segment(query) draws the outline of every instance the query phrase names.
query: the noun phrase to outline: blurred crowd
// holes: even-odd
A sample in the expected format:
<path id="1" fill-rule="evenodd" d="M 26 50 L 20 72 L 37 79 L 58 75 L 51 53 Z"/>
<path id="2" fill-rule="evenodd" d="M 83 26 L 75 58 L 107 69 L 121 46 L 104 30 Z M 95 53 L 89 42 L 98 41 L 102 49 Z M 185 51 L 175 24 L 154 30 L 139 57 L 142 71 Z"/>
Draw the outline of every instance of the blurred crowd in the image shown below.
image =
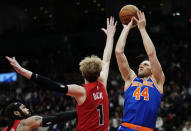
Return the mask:
<path id="1" fill-rule="evenodd" d="M 158 116 L 156 127 L 156 131 L 190 131 L 191 129 L 190 125 L 191 117 L 191 76 L 190 72 L 191 68 L 191 59 L 189 53 L 191 49 L 191 41 L 173 40 L 166 39 L 157 44 L 156 48 L 159 59 L 164 71 L 166 77 L 166 81 L 164 87 L 164 92 L 161 103 Z M 18 99 L 25 103 L 31 110 L 33 114 L 36 114 L 44 116 L 55 114 L 59 112 L 70 110 L 74 110 L 76 102 L 73 98 L 64 95 L 60 93 L 44 89 L 38 85 L 18 75 L 18 81 L 14 83 L 0 83 L 0 127 L 5 127 L 8 123 L 9 119 L 4 115 L 4 111 L 5 107 L 13 98 Z M 49 59 L 49 62 L 44 62 L 44 58 L 33 59 L 35 58 L 27 58 L 20 61 L 22 66 L 26 67 L 31 70 L 41 74 L 49 77 L 54 80 L 59 82 L 80 84 L 83 83 L 83 79 L 77 69 L 73 72 L 61 70 L 67 66 L 61 62 L 62 57 L 62 52 L 56 52 L 61 54 L 57 57 L 53 54 L 48 55 L 46 59 Z M 108 94 L 110 102 L 109 106 L 110 108 L 110 127 L 109 131 L 115 131 L 120 123 L 123 113 L 124 95 L 123 86 L 124 88 L 124 83 L 118 70 L 117 65 L 111 65 L 108 83 Z M 69 122 L 61 123 L 45 129 L 37 129 L 41 130 L 70 131 L 75 130 L 76 125 L 76 121 L 75 119 Z M 138 67 L 131 65 L 134 70 Z M 134 54 L 127 54 L 129 55 L 133 57 Z M 74 65 L 67 65 L 72 67 Z M 115 64 L 115 62 L 110 63 Z M 55 67 L 52 65 L 56 65 Z M 11 71 L 11 67 L 9 70 Z"/>

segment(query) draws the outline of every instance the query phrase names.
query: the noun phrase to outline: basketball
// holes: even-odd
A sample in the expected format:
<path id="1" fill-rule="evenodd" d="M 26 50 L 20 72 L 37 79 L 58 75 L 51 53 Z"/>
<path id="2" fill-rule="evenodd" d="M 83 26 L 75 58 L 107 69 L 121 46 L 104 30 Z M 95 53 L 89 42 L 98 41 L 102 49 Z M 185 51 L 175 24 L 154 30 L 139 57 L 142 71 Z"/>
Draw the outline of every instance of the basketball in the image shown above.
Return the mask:
<path id="1" fill-rule="evenodd" d="M 121 23 L 126 25 L 130 22 L 132 17 L 135 16 L 137 18 L 138 18 L 137 14 L 138 8 L 136 6 L 132 5 L 127 5 L 123 7 L 122 7 L 120 11 L 119 16 Z M 133 24 L 136 24 L 134 21 Z"/>

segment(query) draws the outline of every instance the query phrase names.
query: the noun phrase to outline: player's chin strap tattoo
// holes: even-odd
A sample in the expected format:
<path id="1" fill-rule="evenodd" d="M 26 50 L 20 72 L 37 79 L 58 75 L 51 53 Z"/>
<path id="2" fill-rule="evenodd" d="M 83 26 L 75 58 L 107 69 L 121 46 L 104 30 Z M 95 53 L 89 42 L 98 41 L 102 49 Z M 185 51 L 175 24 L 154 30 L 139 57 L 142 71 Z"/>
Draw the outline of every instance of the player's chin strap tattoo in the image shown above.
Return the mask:
<path id="1" fill-rule="evenodd" d="M 68 92 L 68 86 L 66 85 L 61 84 L 51 80 L 49 78 L 42 76 L 38 74 L 32 73 L 31 80 L 35 82 L 45 88 L 48 89 L 64 93 L 65 94 L 69 93 Z"/>
<path id="2" fill-rule="evenodd" d="M 66 111 L 68 112 L 63 112 L 58 114 L 55 116 L 51 116 L 42 118 L 42 126 L 41 124 L 42 127 L 46 127 L 60 122 L 67 121 L 71 120 L 77 117 L 77 115 L 76 111 Z"/>

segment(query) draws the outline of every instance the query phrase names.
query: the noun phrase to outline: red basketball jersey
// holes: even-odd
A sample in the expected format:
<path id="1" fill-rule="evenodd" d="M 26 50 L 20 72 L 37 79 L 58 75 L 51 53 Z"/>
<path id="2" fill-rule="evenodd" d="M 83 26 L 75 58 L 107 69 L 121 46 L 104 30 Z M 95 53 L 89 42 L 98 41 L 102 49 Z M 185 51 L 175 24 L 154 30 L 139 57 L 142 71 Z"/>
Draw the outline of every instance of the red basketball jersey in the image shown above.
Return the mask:
<path id="1" fill-rule="evenodd" d="M 108 131 L 109 121 L 109 102 L 106 89 L 105 88 L 103 84 L 99 82 L 94 82 L 87 84 L 83 85 L 83 86 L 86 90 L 87 96 L 85 102 L 81 105 L 79 106 L 78 104 L 76 107 L 78 116 L 78 120 L 77 131 Z"/>
<path id="2" fill-rule="evenodd" d="M 11 127 L 10 131 L 16 131 L 17 127 L 19 124 L 21 120 L 15 120 L 12 127 Z M 8 127 L 7 127 L 2 130 L 3 131 L 7 131 Z"/>

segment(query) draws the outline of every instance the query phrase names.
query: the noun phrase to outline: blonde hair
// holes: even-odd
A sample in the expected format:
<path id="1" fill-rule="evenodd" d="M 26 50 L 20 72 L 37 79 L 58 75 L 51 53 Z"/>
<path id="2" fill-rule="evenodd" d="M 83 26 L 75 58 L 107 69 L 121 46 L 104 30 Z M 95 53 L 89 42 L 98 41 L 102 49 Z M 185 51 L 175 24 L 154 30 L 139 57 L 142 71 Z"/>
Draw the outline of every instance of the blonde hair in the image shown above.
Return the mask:
<path id="1" fill-rule="evenodd" d="M 84 73 L 84 77 L 90 82 L 98 81 L 97 80 L 97 79 L 99 76 L 102 69 L 102 60 L 98 57 L 94 55 L 88 57 L 86 57 L 79 63 L 80 69 L 80 71 Z"/>

